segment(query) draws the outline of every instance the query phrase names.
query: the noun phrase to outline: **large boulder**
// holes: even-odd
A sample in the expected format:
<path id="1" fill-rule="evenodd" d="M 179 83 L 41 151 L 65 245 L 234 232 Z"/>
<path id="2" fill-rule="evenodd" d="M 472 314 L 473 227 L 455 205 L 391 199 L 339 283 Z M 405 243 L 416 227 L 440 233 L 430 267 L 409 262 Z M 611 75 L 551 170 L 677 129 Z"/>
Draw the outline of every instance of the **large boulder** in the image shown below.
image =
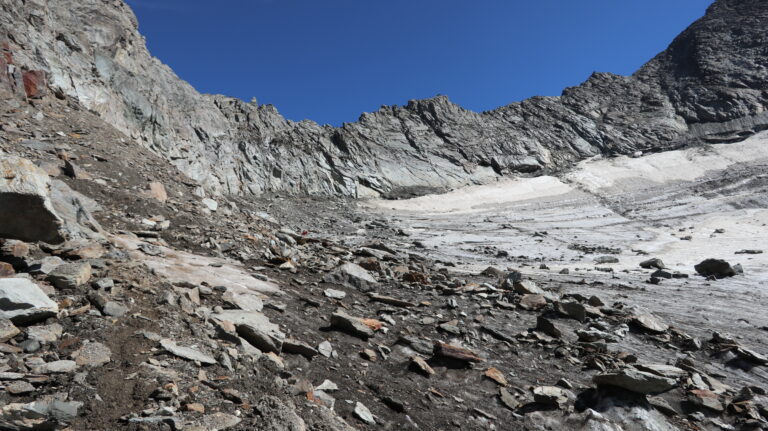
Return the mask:
<path id="1" fill-rule="evenodd" d="M 41 241 L 52 243 L 64 242 L 63 221 L 56 213 L 50 198 L 51 185 L 48 175 L 29 160 L 14 156 L 0 156 L 0 237 L 34 242 Z"/>
<path id="2" fill-rule="evenodd" d="M 720 259 L 707 259 L 694 266 L 694 268 L 698 274 L 707 277 L 711 276 L 719 279 L 720 278 L 735 276 L 737 272 L 728 262 Z"/>
<path id="3" fill-rule="evenodd" d="M 43 320 L 56 315 L 58 311 L 58 305 L 53 301 L 34 283 L 28 279 L 18 278 L 7 278 L 5 279 L 0 279 L 0 319 L 8 319 L 17 324 L 34 323 L 32 322 Z"/>
<path id="4" fill-rule="evenodd" d="M 32 242 L 41 241 L 53 244 L 58 244 L 70 238 L 102 239 L 102 229 L 91 213 L 99 208 L 95 202 L 73 190 L 63 182 L 58 180 L 51 181 L 45 171 L 35 165 L 29 160 L 16 156 L 0 155 L 0 237 Z"/>

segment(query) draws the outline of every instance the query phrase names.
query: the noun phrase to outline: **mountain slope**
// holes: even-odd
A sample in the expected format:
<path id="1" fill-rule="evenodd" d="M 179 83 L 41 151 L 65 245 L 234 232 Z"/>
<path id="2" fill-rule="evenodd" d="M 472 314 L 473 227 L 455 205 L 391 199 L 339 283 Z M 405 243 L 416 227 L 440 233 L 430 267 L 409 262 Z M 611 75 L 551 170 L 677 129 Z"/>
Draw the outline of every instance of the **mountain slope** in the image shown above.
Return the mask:
<path id="1" fill-rule="evenodd" d="M 223 96 L 201 95 L 148 52 L 131 9 L 121 0 L 3 1 L 0 28 L 6 34 L 17 64 L 47 71 L 51 88 L 60 94 L 75 98 L 101 117 L 172 163 L 213 193 L 258 194 L 266 192 L 352 196 L 389 195 L 443 190 L 463 185 L 491 181 L 497 176 L 517 172 L 539 174 L 566 168 L 574 162 L 594 155 L 664 150 L 699 142 L 713 135 L 720 140 L 739 140 L 768 123 L 763 114 L 768 98 L 763 78 L 767 67 L 765 26 L 768 22 L 768 5 L 758 0 L 717 0 L 705 15 L 677 38 L 670 47 L 630 77 L 596 73 L 580 86 L 566 89 L 561 97 L 538 97 L 483 113 L 467 111 L 442 96 L 410 102 L 404 107 L 382 107 L 378 112 L 363 114 L 357 122 L 334 128 L 307 121 L 297 123 L 285 120 L 272 106 L 259 106 Z"/>

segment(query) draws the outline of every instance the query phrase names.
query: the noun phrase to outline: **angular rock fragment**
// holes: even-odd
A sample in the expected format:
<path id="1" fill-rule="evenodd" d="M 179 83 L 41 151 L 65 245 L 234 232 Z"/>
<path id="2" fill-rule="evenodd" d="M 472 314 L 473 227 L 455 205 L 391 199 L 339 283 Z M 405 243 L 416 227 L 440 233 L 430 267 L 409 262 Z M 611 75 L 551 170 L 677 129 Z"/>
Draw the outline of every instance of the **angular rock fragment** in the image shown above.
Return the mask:
<path id="1" fill-rule="evenodd" d="M 50 274 L 54 270 L 65 263 L 61 258 L 54 256 L 48 256 L 41 259 L 42 260 L 35 261 L 30 265 L 28 269 L 31 274 L 38 275 L 45 275 Z"/>
<path id="2" fill-rule="evenodd" d="M 584 306 L 578 302 L 574 301 L 570 301 L 562 302 L 556 302 L 556 310 L 562 315 L 576 320 L 580 322 L 586 321 L 586 310 Z"/>
<path id="3" fill-rule="evenodd" d="M 331 392 L 339 390 L 338 385 L 337 385 L 333 382 L 329 380 L 325 379 L 320 385 L 315 388 L 315 390 L 319 390 L 327 392 Z"/>
<path id="4" fill-rule="evenodd" d="M 375 294 L 371 294 L 370 297 L 372 301 L 379 302 L 398 307 L 408 308 L 411 307 L 415 307 L 417 304 L 407 301 L 387 296 Z"/>
<path id="5" fill-rule="evenodd" d="M 434 369 L 422 358 L 418 356 L 412 356 L 410 359 L 410 368 L 415 371 L 427 377 L 435 374 Z"/>
<path id="6" fill-rule="evenodd" d="M 218 363 L 214 358 L 196 349 L 188 347 L 178 346 L 173 340 L 167 339 L 160 340 L 161 347 L 172 354 L 185 359 L 211 365 Z"/>
<path id="7" fill-rule="evenodd" d="M 708 390 L 702 389 L 693 389 L 688 392 L 688 400 L 694 405 L 717 412 L 724 412 L 724 407 L 719 398 L 718 395 Z"/>
<path id="8" fill-rule="evenodd" d="M 378 284 L 377 280 L 372 277 L 370 273 L 358 265 L 353 263 L 344 263 L 328 274 L 324 277 L 323 281 L 327 283 L 332 283 L 344 285 L 365 292 L 372 290 L 374 286 Z"/>
<path id="9" fill-rule="evenodd" d="M 288 353 L 295 354 L 299 354 L 307 358 L 307 359 L 311 359 L 319 353 L 316 349 L 305 343 L 292 338 L 288 338 L 283 341 L 282 347 L 282 351 Z"/>
<path id="10" fill-rule="evenodd" d="M 229 310 L 225 310 L 214 314 L 211 318 L 221 321 L 228 321 L 234 324 L 238 335 L 255 347 L 265 352 L 280 352 L 285 335 L 276 324 L 272 323 L 265 315 L 259 312 L 251 311 Z"/>
<path id="11" fill-rule="evenodd" d="M 25 404 L 17 403 L 13 403 L 5 405 L 0 409 L 0 423 L 6 429 L 16 431 L 25 431 L 50 430 L 57 429 L 60 423 L 68 423 L 72 420 L 77 417 L 79 409 L 83 406 L 83 402 L 51 400 L 53 401 L 37 401 Z"/>
<path id="12" fill-rule="evenodd" d="M 719 259 L 707 259 L 694 266 L 697 273 L 703 276 L 708 277 L 722 278 L 734 276 L 737 274 L 736 270 L 726 261 Z"/>
<path id="13" fill-rule="evenodd" d="M 0 320 L 0 343 L 4 343 L 17 335 L 21 332 L 9 319 L 4 318 Z"/>
<path id="14" fill-rule="evenodd" d="M 499 391 L 499 399 L 504 406 L 510 410 L 514 411 L 518 409 L 522 404 L 504 388 L 500 386 Z"/>
<path id="15" fill-rule="evenodd" d="M 317 349 L 319 353 L 323 356 L 327 358 L 330 358 L 333 352 L 333 348 L 329 341 L 324 341 L 319 344 Z"/>
<path id="16" fill-rule="evenodd" d="M 366 406 L 359 402 L 357 402 L 354 409 L 354 415 L 362 421 L 370 425 L 375 425 L 376 421 L 370 411 Z"/>
<path id="17" fill-rule="evenodd" d="M 502 386 L 508 386 L 508 381 L 504 375 L 501 371 L 494 367 L 490 367 L 485 371 L 484 375 L 488 378 L 494 381 L 498 384 Z"/>
<path id="18" fill-rule="evenodd" d="M 520 294 L 526 294 L 543 295 L 546 293 L 542 289 L 538 287 L 535 283 L 529 280 L 521 280 L 513 283 L 513 290 Z"/>
<path id="19" fill-rule="evenodd" d="M 41 241 L 54 244 L 64 241 L 63 221 L 55 211 L 49 196 L 51 187 L 48 175 L 29 160 L 14 156 L 0 155 L 0 218 L 0 237 L 16 239 L 31 242 Z"/>
<path id="20" fill-rule="evenodd" d="M 90 280 L 92 270 L 90 264 L 86 262 L 76 262 L 58 266 L 58 267 L 48 274 L 47 280 L 59 289 L 73 289 L 85 284 Z"/>
<path id="21" fill-rule="evenodd" d="M 452 359 L 468 363 L 477 363 L 485 361 L 474 352 L 468 349 L 448 344 L 437 342 L 433 348 L 433 353 L 435 357 L 440 358 Z"/>
<path id="22" fill-rule="evenodd" d="M 324 291 L 324 295 L 329 298 L 334 299 L 344 299 L 346 296 L 346 292 L 338 290 L 332 289 L 327 289 Z"/>
<path id="23" fill-rule="evenodd" d="M 336 329 L 349 334 L 360 338 L 367 339 L 375 335 L 375 331 L 381 328 L 381 322 L 371 319 L 364 319 L 348 315 L 342 310 L 337 310 L 331 317 L 331 326 Z"/>
<path id="24" fill-rule="evenodd" d="M 110 349 L 104 344 L 96 342 L 92 342 L 86 344 L 72 354 L 73 359 L 75 359 L 76 364 L 80 366 L 93 367 L 100 367 L 110 362 L 112 353 Z"/>
<path id="25" fill-rule="evenodd" d="M 649 312 L 641 310 L 636 311 L 632 320 L 633 323 L 645 331 L 653 333 L 661 333 L 666 332 L 669 328 L 669 326 L 656 316 Z"/>
<path id="26" fill-rule="evenodd" d="M 16 273 L 12 265 L 8 263 L 4 262 L 0 262 L 0 278 L 12 277 L 16 275 Z"/>
<path id="27" fill-rule="evenodd" d="M 598 385 L 605 385 L 616 386 L 627 390 L 633 392 L 645 395 L 662 393 L 672 389 L 678 385 L 675 379 L 668 378 L 637 370 L 631 369 L 624 369 L 622 370 L 597 375 L 593 378 L 593 382 Z"/>
<path id="28" fill-rule="evenodd" d="M 554 321 L 550 319 L 543 316 L 537 316 L 537 324 L 535 330 L 539 332 L 543 333 L 552 337 L 559 338 L 562 336 L 563 332 Z"/>
<path id="29" fill-rule="evenodd" d="M 55 323 L 48 325 L 40 325 L 27 328 L 27 339 L 37 341 L 42 344 L 52 343 L 58 340 L 61 336 L 63 332 L 63 328 L 59 323 Z"/>
<path id="30" fill-rule="evenodd" d="M 688 372 L 680 368 L 674 366 L 662 364 L 642 363 L 637 363 L 632 365 L 639 370 L 645 372 L 651 373 L 660 376 L 675 379 L 681 378 L 687 376 Z"/>
<path id="31" fill-rule="evenodd" d="M 204 198 L 202 201 L 203 205 L 210 211 L 214 212 L 218 210 L 218 204 L 215 200 L 208 198 Z"/>
<path id="32" fill-rule="evenodd" d="M 58 311 L 58 305 L 53 301 L 34 283 L 28 279 L 14 278 L 8 278 L 4 279 L 0 279 L 0 319 L 9 319 L 15 324 L 26 324 L 31 323 L 55 316 Z"/>
<path id="33" fill-rule="evenodd" d="M 666 268 L 666 267 L 661 259 L 657 258 L 653 258 L 640 262 L 639 266 L 646 269 L 657 269 L 662 270 Z"/>
<path id="34" fill-rule="evenodd" d="M 35 391 L 35 387 L 27 381 L 17 381 L 6 385 L 5 389 L 9 394 L 16 395 L 22 395 L 30 393 Z"/>
<path id="35" fill-rule="evenodd" d="M 526 294 L 521 297 L 519 304 L 520 308 L 531 311 L 536 311 L 546 307 L 547 303 L 546 299 L 543 295 L 533 294 Z"/>
<path id="36" fill-rule="evenodd" d="M 555 406 L 561 408 L 565 406 L 570 399 L 575 399 L 575 395 L 568 390 L 555 386 L 541 386 L 533 388 L 533 393 L 534 401 L 541 404 Z"/>
<path id="37" fill-rule="evenodd" d="M 38 367 L 34 369 L 35 372 L 41 374 L 63 374 L 70 373 L 74 372 L 77 368 L 77 364 L 75 361 L 67 360 L 58 360 L 45 363 Z"/>

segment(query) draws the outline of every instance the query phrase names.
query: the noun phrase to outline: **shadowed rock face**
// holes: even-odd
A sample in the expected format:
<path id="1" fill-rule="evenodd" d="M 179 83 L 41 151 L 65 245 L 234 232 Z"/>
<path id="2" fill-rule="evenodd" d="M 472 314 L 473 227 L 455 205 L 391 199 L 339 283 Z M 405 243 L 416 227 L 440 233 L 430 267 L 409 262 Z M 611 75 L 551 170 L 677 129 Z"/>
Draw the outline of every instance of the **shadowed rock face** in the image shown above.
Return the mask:
<path id="1" fill-rule="evenodd" d="M 385 106 L 376 112 L 363 114 L 358 121 L 335 128 L 306 121 L 297 123 L 285 120 L 274 108 L 216 95 L 201 95 L 148 53 L 130 8 L 120 0 L 80 0 L 34 1 L 8 0 L 0 8 L 0 30 L 7 33 L 16 64 L 30 70 L 43 70 L 52 90 L 75 98 L 137 141 L 172 161 L 175 165 L 213 193 L 256 194 L 267 192 L 352 196 L 423 194 L 468 184 L 488 182 L 501 175 L 516 173 L 535 174 L 556 171 L 590 156 L 665 150 L 708 140 L 737 141 L 768 126 L 768 114 L 763 114 L 768 96 L 764 81 L 768 64 L 767 44 L 768 5 L 758 0 L 717 0 L 704 16 L 674 40 L 670 47 L 630 77 L 595 72 L 583 85 L 566 89 L 560 97 L 537 97 L 480 114 L 465 110 L 442 96 L 410 102 L 403 107 Z"/>

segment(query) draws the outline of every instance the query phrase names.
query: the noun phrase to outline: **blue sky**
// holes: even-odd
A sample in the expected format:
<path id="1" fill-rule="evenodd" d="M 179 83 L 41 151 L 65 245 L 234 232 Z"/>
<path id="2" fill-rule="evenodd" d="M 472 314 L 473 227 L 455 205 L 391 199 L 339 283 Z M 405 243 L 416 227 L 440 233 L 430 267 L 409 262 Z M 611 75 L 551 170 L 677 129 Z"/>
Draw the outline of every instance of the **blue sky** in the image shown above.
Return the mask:
<path id="1" fill-rule="evenodd" d="M 559 95 L 564 87 L 579 84 L 594 71 L 630 74 L 664 48 L 688 25 L 703 15 L 711 0 L 246 0 L 127 0 L 139 18 L 140 30 L 146 37 L 150 51 L 201 92 L 222 94 L 276 105 L 279 111 L 291 120 L 309 119 L 335 125 L 356 120 L 362 112 L 376 111 L 381 105 L 404 105 L 408 100 L 443 94 L 462 106 L 479 112 L 537 95 Z"/>

